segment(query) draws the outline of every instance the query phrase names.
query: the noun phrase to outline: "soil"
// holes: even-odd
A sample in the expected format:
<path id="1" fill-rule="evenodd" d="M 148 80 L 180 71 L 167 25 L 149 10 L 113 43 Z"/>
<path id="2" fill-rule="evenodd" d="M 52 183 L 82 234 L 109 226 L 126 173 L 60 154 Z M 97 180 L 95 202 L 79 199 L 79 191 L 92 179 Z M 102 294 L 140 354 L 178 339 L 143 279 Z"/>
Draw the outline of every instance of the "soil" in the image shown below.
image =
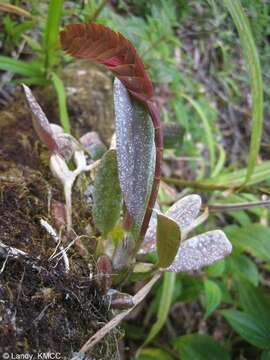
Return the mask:
<path id="1" fill-rule="evenodd" d="M 70 272 L 66 273 L 63 261 L 59 256 L 51 258 L 56 249 L 56 242 L 39 223 L 42 218 L 54 226 L 51 210 L 51 203 L 56 200 L 62 202 L 63 198 L 61 187 L 51 175 L 48 165 L 49 152 L 37 139 L 32 128 L 31 119 L 22 94 L 14 94 L 12 103 L 0 112 L 0 353 L 36 354 L 49 352 L 59 354 L 60 359 L 69 359 L 79 350 L 86 340 L 108 321 L 112 313 L 107 300 L 95 282 L 95 266 L 91 252 L 96 240 L 91 231 L 91 212 L 85 200 L 81 184 L 90 180 L 85 179 L 77 182 L 73 195 L 73 220 L 74 234 L 72 239 L 66 237 L 66 246 L 78 235 L 84 235 L 82 242 L 88 253 L 82 253 L 72 245 L 69 251 Z M 97 130 L 108 144 L 113 129 L 112 120 L 112 108 L 103 109 L 101 103 L 109 104 L 104 96 L 112 95 L 111 79 L 98 68 L 86 68 L 88 86 L 84 87 L 87 93 L 82 97 L 85 102 L 88 98 L 87 107 L 92 106 L 88 123 L 85 119 L 89 109 L 84 106 L 83 102 L 79 103 L 80 89 L 76 91 L 76 69 L 72 69 L 72 76 L 67 77 L 69 86 L 73 91 L 74 97 L 69 97 L 69 101 L 75 133 L 80 133 L 91 130 Z M 117 359 L 117 341 L 121 333 L 116 329 L 94 348 L 88 359 Z M 50 88 L 35 93 L 51 122 L 57 122 L 55 100 Z M 90 86 L 97 78 L 101 79 L 94 93 Z M 14 248 L 24 252 L 25 254 L 14 255 Z M 82 80 L 77 85 L 83 87 Z M 75 119 L 80 119 L 74 126 Z M 102 130 L 105 122 L 106 131 Z M 83 69 L 79 63 L 80 72 Z"/>

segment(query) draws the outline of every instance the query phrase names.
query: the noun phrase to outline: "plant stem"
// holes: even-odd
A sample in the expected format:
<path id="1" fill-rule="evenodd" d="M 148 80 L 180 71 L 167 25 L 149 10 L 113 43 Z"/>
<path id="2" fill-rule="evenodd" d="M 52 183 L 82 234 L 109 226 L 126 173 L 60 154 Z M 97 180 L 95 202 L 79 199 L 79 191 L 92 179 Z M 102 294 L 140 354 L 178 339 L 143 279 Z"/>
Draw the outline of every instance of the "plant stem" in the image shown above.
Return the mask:
<path id="1" fill-rule="evenodd" d="M 204 191 L 213 191 L 217 190 L 221 191 L 230 190 L 234 190 L 238 192 L 243 192 L 245 191 L 254 192 L 250 186 L 247 186 L 241 187 L 241 191 L 238 186 L 231 186 L 223 184 L 212 184 L 202 182 L 195 180 L 175 179 L 176 178 L 161 177 L 161 180 L 165 182 L 165 183 L 177 185 L 185 187 L 188 187 Z M 262 190 L 259 189 L 255 189 L 257 190 L 257 192 Z"/>
<path id="2" fill-rule="evenodd" d="M 66 208 L 66 219 L 67 233 L 69 234 L 71 230 L 72 226 L 72 186 L 74 181 L 73 177 L 71 181 L 67 181 L 64 185 L 64 192 Z"/>
<path id="3" fill-rule="evenodd" d="M 267 200 L 263 201 L 254 202 L 244 203 L 224 204 L 218 204 L 208 205 L 207 207 L 210 213 L 211 212 L 220 212 L 235 211 L 248 210 L 246 209 L 259 208 L 270 207 L 270 200 Z"/>

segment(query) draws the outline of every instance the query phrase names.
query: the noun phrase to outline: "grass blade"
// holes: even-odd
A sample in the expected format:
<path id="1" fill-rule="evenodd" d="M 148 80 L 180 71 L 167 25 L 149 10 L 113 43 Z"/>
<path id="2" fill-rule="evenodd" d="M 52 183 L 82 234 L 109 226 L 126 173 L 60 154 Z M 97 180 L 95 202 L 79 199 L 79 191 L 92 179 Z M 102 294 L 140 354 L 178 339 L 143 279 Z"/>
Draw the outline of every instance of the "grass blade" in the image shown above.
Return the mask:
<path id="1" fill-rule="evenodd" d="M 5 56 L 0 56 L 0 70 L 8 71 L 10 72 L 28 77 L 42 77 L 42 71 L 40 68 L 40 64 L 35 63 L 35 64 L 31 63 L 27 63 L 23 61 L 15 59 Z"/>
<path id="2" fill-rule="evenodd" d="M 263 87 L 260 63 L 258 54 L 251 30 L 248 19 L 243 9 L 239 0 L 223 0 L 233 20 L 239 34 L 242 47 L 247 65 L 249 78 L 251 87 L 252 105 L 252 122 L 248 161 L 248 166 L 244 184 L 248 182 L 252 175 L 255 167 L 260 148 L 263 120 Z"/>
<path id="3" fill-rule="evenodd" d="M 164 325 L 166 321 L 170 308 L 172 301 L 173 294 L 176 278 L 176 274 L 174 273 L 165 273 L 163 278 L 162 291 L 161 299 L 159 305 L 157 317 L 157 320 L 154 325 L 153 325 L 147 338 L 142 346 L 143 347 L 151 341 L 153 340 L 156 335 L 157 335 Z"/>
<path id="4" fill-rule="evenodd" d="M 45 30 L 44 40 L 45 62 L 45 68 L 47 72 L 54 62 L 56 56 L 56 50 L 58 45 L 59 39 L 59 26 L 64 0 L 50 0 L 46 25 Z"/>
<path id="5" fill-rule="evenodd" d="M 10 81 L 10 83 L 19 84 L 23 84 L 21 83 L 28 85 L 36 85 L 43 86 L 50 85 L 50 81 L 48 80 L 43 76 L 44 77 L 40 77 L 36 76 L 38 77 L 31 77 L 15 79 Z"/>
<path id="6" fill-rule="evenodd" d="M 245 181 L 245 185 L 249 186 L 254 185 L 260 182 L 265 181 L 270 179 L 270 161 L 264 161 L 264 162 L 254 167 L 254 170 L 251 175 L 247 181 L 245 179 L 247 178 L 248 168 L 241 169 L 236 171 L 213 178 L 209 180 L 204 181 L 205 184 L 227 185 L 233 187 L 240 187 Z"/>
<path id="7" fill-rule="evenodd" d="M 52 75 L 51 79 L 57 94 L 60 115 L 60 119 L 62 126 L 64 129 L 66 133 L 70 133 L 70 125 L 68 113 L 67 108 L 66 95 L 64 86 L 62 81 L 58 76 L 56 73 L 52 73 Z"/>
<path id="8" fill-rule="evenodd" d="M 32 15 L 27 11 L 20 7 L 11 4 L 7 4 L 3 3 L 5 4 L 0 4 L 0 12 L 5 12 L 14 14 L 25 17 L 32 18 Z"/>
<path id="9" fill-rule="evenodd" d="M 233 172 L 221 175 L 217 177 L 205 180 L 197 181 L 199 180 L 190 180 L 161 177 L 162 180 L 169 184 L 173 184 L 201 190 L 205 191 L 222 190 L 238 188 L 244 183 L 246 177 L 247 167 Z M 270 179 L 270 161 L 265 161 L 260 164 L 255 166 L 254 171 L 250 177 L 250 178 L 245 184 L 245 188 L 259 183 Z"/>
<path id="10" fill-rule="evenodd" d="M 215 143 L 213 133 L 207 117 L 199 103 L 192 99 L 192 98 L 185 94 L 181 93 L 180 95 L 184 98 L 191 104 L 198 114 L 202 121 L 203 126 L 205 133 L 206 139 L 208 146 L 209 153 L 210 165 L 211 170 L 215 169 L 214 168 L 215 163 L 216 159 L 215 152 Z"/>
<path id="11" fill-rule="evenodd" d="M 219 175 L 224 167 L 226 159 L 226 153 L 223 147 L 220 144 L 219 149 L 219 157 L 215 166 L 212 173 L 212 177 L 215 177 Z"/>

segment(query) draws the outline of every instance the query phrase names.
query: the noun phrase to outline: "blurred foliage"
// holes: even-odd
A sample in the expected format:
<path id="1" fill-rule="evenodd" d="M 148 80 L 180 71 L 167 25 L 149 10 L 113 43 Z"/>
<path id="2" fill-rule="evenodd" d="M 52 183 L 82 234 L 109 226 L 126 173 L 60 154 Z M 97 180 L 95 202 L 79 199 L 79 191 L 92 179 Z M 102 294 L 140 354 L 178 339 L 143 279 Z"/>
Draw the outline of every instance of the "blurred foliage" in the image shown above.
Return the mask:
<path id="1" fill-rule="evenodd" d="M 23 82 L 43 86 L 51 82 L 55 84 L 65 122 L 68 127 L 64 91 L 61 85 L 61 67 L 71 60 L 60 52 L 57 37 L 59 20 L 62 27 L 65 23 L 95 20 L 123 33 L 134 43 L 150 72 L 156 88 L 156 99 L 162 109 L 163 121 L 179 123 L 185 131 L 182 146 L 164 153 L 169 156 L 190 158 L 187 174 L 183 169 L 182 177 L 205 183 L 239 187 L 245 179 L 250 128 L 251 106 L 249 79 L 238 34 L 231 18 L 223 2 L 212 0 L 123 0 L 105 1 L 99 0 L 65 1 L 62 9 L 60 2 L 31 0 L 27 2 L 11 1 L 12 5 L 21 6 L 31 14 L 31 18 L 4 12 L 0 13 L 0 66 L 1 72 L 0 89 L 13 82 Z M 270 291 L 270 240 L 269 211 L 263 207 L 246 210 L 212 213 L 206 227 L 223 226 L 234 247 L 230 257 L 211 266 L 202 273 L 194 275 L 179 274 L 173 280 L 174 288 L 170 287 L 170 297 L 171 307 L 169 312 L 168 298 L 164 295 L 169 279 L 165 280 L 157 285 L 142 328 L 141 319 L 125 326 L 128 343 L 141 347 L 148 335 L 149 344 L 140 351 L 139 359 L 215 359 L 219 358 L 270 359 Z M 268 0 L 255 1 L 242 0 L 241 3 L 248 18 L 260 58 L 265 96 L 263 136 L 257 166 L 253 175 L 252 189 L 240 192 L 212 190 L 204 196 L 208 204 L 221 204 L 225 205 L 259 201 L 261 193 L 269 194 L 269 164 L 263 160 L 269 160 L 270 112 L 269 92 L 270 78 L 269 68 L 270 56 L 270 5 Z M 160 199 L 168 201 L 168 196 L 161 191 Z M 57 3 L 57 11 L 52 8 Z M 150 325 L 155 322 L 154 330 Z M 214 181 L 210 174 L 215 174 Z M 199 158 L 200 162 L 193 160 Z"/>

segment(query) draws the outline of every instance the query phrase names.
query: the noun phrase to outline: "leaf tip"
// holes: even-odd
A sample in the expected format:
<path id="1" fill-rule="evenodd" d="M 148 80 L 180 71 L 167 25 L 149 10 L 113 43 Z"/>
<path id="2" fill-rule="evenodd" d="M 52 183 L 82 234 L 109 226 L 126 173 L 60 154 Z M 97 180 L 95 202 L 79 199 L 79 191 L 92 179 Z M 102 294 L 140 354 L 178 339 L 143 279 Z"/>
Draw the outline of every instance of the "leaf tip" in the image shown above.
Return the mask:
<path id="1" fill-rule="evenodd" d="M 230 242 L 225 234 L 222 230 L 213 230 L 189 239 L 182 243 L 174 261 L 167 271 L 178 272 L 187 272 L 191 271 L 198 270 L 217 261 L 222 259 L 230 254 L 232 250 L 232 246 Z"/>

